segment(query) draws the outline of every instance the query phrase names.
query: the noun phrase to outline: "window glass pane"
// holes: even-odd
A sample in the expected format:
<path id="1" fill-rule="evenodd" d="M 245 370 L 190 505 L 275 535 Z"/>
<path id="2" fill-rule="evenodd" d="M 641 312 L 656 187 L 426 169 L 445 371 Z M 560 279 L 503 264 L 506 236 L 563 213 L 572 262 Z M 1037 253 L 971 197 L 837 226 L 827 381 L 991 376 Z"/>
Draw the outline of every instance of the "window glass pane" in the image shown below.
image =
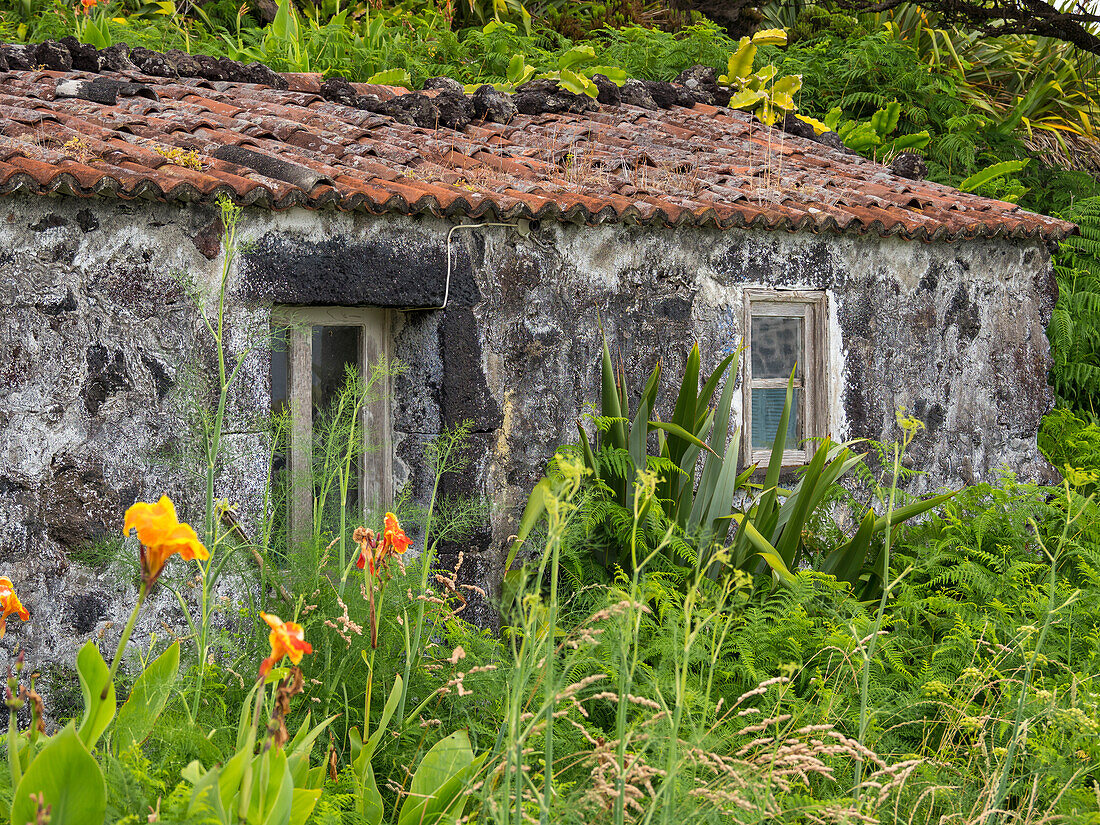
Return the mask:
<path id="1" fill-rule="evenodd" d="M 287 329 L 278 327 L 273 333 L 271 347 L 270 381 L 271 385 L 271 410 L 273 414 L 282 413 L 286 409 L 289 393 L 288 357 L 287 344 Z"/>
<path id="2" fill-rule="evenodd" d="M 762 316 L 752 316 L 751 323 L 751 369 L 753 379 L 768 378 L 788 378 L 794 365 L 802 360 L 802 317 Z M 799 374 L 803 371 L 799 363 Z"/>
<path id="3" fill-rule="evenodd" d="M 361 328 L 357 326 L 326 326 L 313 326 L 312 333 L 312 393 L 314 420 L 318 420 L 319 415 L 328 409 L 337 398 L 342 387 L 346 384 L 348 367 L 359 369 L 360 336 Z"/>
<path id="4" fill-rule="evenodd" d="M 346 427 L 357 426 L 361 422 L 348 420 L 349 414 L 355 407 L 356 398 L 347 398 L 343 406 L 339 405 L 340 392 L 347 386 L 350 367 L 357 375 L 361 372 L 360 357 L 360 339 L 362 331 L 360 326 L 324 326 L 313 326 L 312 338 L 313 463 L 315 467 L 327 467 L 327 453 L 331 454 L 337 466 L 343 466 L 349 441 Z M 349 484 L 345 507 L 353 509 L 359 505 L 359 459 L 356 455 L 352 460 L 353 482 Z M 327 502 L 325 509 L 327 513 L 331 502 Z"/>
<path id="5" fill-rule="evenodd" d="M 771 449 L 778 429 L 786 397 L 786 388 L 753 388 L 751 392 L 752 410 L 752 446 L 754 450 Z M 785 445 L 786 449 L 797 449 L 802 436 L 801 427 L 801 391 L 794 388 L 792 398 L 792 407 L 788 424 Z"/>

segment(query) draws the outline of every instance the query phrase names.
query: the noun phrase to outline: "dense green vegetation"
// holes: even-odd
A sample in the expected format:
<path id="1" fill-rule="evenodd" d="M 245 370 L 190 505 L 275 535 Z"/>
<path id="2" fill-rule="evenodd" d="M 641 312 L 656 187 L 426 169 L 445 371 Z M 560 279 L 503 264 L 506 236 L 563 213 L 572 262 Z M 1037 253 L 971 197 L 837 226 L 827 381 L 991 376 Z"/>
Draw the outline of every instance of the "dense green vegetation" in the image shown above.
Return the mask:
<path id="1" fill-rule="evenodd" d="M 824 445 L 798 479 L 752 478 L 725 447 L 732 382 L 723 380 L 729 365 L 700 377 L 698 352 L 674 381 L 677 431 L 648 423 L 660 372 L 640 398 L 628 398 L 607 355 L 598 414 L 558 454 L 534 493 L 501 599 L 502 633 L 483 632 L 462 620 L 471 592 L 460 569 L 430 568 L 441 543 L 468 536 L 484 516 L 484 503 L 433 497 L 427 509 L 395 508 L 425 552 L 405 568 L 399 536 L 355 531 L 358 517 L 334 506 L 355 462 L 354 411 L 371 386 L 350 379 L 316 458 L 320 493 L 312 541 L 288 554 L 276 523 L 247 540 L 225 531 L 212 492 L 204 513 L 191 514 L 211 558 L 143 568 L 144 586 L 182 588 L 199 572 L 201 607 L 182 643 L 127 654 L 115 675 L 93 645 L 81 652 L 80 724 L 48 737 L 25 720 L 36 705 L 26 673 L 12 675 L 11 719 L 24 733 L 8 738 L 8 771 L 0 771 L 0 821 L 46 821 L 30 793 L 46 793 L 52 825 L 89 822 L 360 823 L 684 822 L 1097 823 L 1100 816 L 1100 514 L 1092 497 L 1100 488 L 1100 194 L 1093 122 L 1098 97 L 1093 60 L 1054 40 L 982 36 L 945 26 L 916 7 L 856 18 L 796 2 L 762 6 L 757 26 L 788 29 L 785 46 L 763 37 L 752 69 L 774 64 L 778 77 L 802 76 L 793 100 L 801 115 L 831 125 L 868 156 L 887 162 L 901 145 L 919 145 L 932 178 L 1075 220 L 1083 230 L 1056 255 L 1057 299 L 1050 326 L 1058 407 L 1045 419 L 1039 445 L 1066 477 L 1061 487 L 1022 485 L 1007 467 L 1001 479 L 922 502 L 906 494 L 905 448 L 922 434 L 919 422 L 899 415 L 896 444 Z M 514 83 L 516 55 L 536 73 L 558 71 L 562 56 L 586 48 L 584 66 L 618 67 L 628 77 L 669 80 L 696 63 L 728 73 L 742 34 L 660 3 L 467 0 L 305 4 L 264 26 L 258 9 L 223 0 L 196 6 L 119 0 L 74 8 L 35 0 L 0 3 L 0 37 L 23 43 L 78 33 L 86 41 L 191 51 L 365 81 L 396 68 L 415 86 L 436 74 L 473 82 Z M 251 549 L 264 557 L 263 582 L 242 605 L 219 601 L 218 578 Z M 459 427 L 429 447 L 437 481 L 463 469 L 467 431 Z M 209 480 L 221 465 L 222 416 L 211 414 L 194 438 Z M 83 557 L 132 582 L 135 568 L 129 549 L 103 546 Z M 263 623 L 261 612 L 294 620 L 313 649 L 302 656 L 293 627 Z M 227 268 L 234 252 L 235 209 L 225 205 Z M 978 174 L 1004 161 L 1027 161 L 996 177 Z M 209 319 L 219 351 L 225 330 L 220 317 Z M 256 675 L 269 651 L 274 659 L 266 683 Z M 133 698 L 116 712 L 111 690 Z M 301 681 L 281 654 L 300 659 Z"/>

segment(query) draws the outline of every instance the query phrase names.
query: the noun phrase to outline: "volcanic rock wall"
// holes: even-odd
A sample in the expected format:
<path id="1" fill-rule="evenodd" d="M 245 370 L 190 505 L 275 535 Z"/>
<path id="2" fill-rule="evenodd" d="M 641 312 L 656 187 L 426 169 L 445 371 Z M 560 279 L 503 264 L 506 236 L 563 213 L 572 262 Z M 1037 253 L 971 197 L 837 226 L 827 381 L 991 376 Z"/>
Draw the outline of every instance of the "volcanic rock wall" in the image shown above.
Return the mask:
<path id="1" fill-rule="evenodd" d="M 599 320 L 637 391 L 657 358 L 664 365 L 666 404 L 692 342 L 699 340 L 706 369 L 737 347 L 742 332 L 744 287 L 771 285 L 828 291 L 828 418 L 834 438 L 893 439 L 895 410 L 902 405 L 928 425 L 911 450 L 920 490 L 990 479 L 1004 465 L 1025 479 L 1046 480 L 1051 471 L 1034 444 L 1039 421 L 1053 401 L 1046 379 L 1050 358 L 1044 330 L 1054 298 L 1048 251 L 1039 245 L 1004 241 L 922 244 L 890 238 L 617 226 L 531 225 L 458 229 L 440 220 L 291 210 L 283 214 L 246 210 L 239 230 L 246 247 L 232 276 L 228 314 L 231 356 L 245 354 L 241 379 L 234 386 L 226 441 L 227 461 L 215 493 L 240 503 L 245 530 L 256 529 L 267 475 L 271 306 L 276 305 L 378 305 L 393 308 L 393 355 L 407 367 L 392 387 L 395 486 L 422 503 L 431 491 L 424 446 L 446 426 L 473 421 L 471 470 L 445 480 L 443 493 L 485 496 L 490 520 L 470 541 L 445 551 L 466 550 L 465 579 L 494 591 L 505 548 L 527 494 L 559 442 L 571 440 L 577 418 L 598 398 Z M 184 519 L 201 523 L 203 486 L 196 415 L 213 398 L 214 354 L 198 308 L 212 314 L 220 275 L 218 212 L 214 207 L 12 196 L 0 205 L 0 571 L 13 579 L 33 619 L 10 623 L 0 646 L 9 656 L 19 647 L 46 676 L 52 714 L 71 713 L 68 670 L 81 643 L 95 637 L 109 654 L 136 596 L 134 547 L 118 545 L 124 509 L 132 502 L 172 494 Z M 137 628 L 136 643 L 185 624 L 175 597 L 161 588 Z M 232 633 L 252 571 L 246 558 L 238 575 L 227 581 L 219 624 Z M 491 625 L 491 605 L 479 604 L 467 615 Z"/>

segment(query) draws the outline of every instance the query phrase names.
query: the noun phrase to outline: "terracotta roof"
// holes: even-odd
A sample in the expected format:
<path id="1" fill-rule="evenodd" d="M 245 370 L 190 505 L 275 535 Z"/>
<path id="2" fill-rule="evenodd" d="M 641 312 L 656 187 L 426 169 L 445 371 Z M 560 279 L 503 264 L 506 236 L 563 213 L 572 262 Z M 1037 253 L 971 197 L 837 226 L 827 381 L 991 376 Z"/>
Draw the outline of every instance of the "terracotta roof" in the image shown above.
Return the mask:
<path id="1" fill-rule="evenodd" d="M 665 226 L 687 225 L 868 233 L 926 240 L 995 237 L 1061 239 L 1076 229 L 1071 224 L 929 182 L 896 177 L 883 165 L 763 126 L 745 113 L 699 104 L 653 111 L 628 105 L 606 106 L 581 114 L 517 115 L 507 123 L 475 122 L 461 130 L 421 128 L 322 98 L 317 75 L 285 75 L 288 91 L 257 84 L 110 73 L 31 71 L 0 73 L 0 191 L 207 202 L 224 193 L 241 204 L 280 209 L 296 206 L 503 220 L 524 218 L 595 224 L 617 222 Z M 123 88 L 114 105 L 59 95 L 58 84 L 98 78 L 142 84 Z M 356 86 L 356 92 L 387 93 L 386 88 Z"/>

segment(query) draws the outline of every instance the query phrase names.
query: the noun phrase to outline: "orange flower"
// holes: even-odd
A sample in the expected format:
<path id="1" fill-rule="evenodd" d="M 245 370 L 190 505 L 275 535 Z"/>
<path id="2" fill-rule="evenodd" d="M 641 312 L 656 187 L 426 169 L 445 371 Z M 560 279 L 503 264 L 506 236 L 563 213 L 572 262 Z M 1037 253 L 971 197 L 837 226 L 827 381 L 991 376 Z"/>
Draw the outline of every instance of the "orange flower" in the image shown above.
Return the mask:
<path id="1" fill-rule="evenodd" d="M 13 589 L 13 582 L 8 577 L 0 577 L 0 607 L 2 607 L 2 615 L 0 615 L 0 638 L 4 635 L 6 628 L 6 620 L 9 614 L 15 613 L 24 621 L 29 620 L 30 614 L 20 601 Z"/>
<path id="2" fill-rule="evenodd" d="M 411 542 L 401 527 L 396 516 L 392 513 L 387 512 L 385 518 L 385 524 L 383 546 L 383 553 L 384 555 L 387 547 L 397 554 L 404 554 Z"/>
<path id="3" fill-rule="evenodd" d="M 411 542 L 401 527 L 394 513 L 386 513 L 384 524 L 383 542 L 378 547 L 373 531 L 358 528 L 352 538 L 360 543 L 361 550 L 357 562 L 357 567 L 362 570 L 369 564 L 370 575 L 375 576 L 376 567 L 380 570 L 385 560 L 390 553 L 404 554 L 408 548 Z"/>
<path id="4" fill-rule="evenodd" d="M 284 622 L 277 616 L 271 614 L 261 613 L 260 615 L 271 628 L 269 639 L 272 652 L 270 656 L 262 661 L 260 668 L 260 677 L 266 675 L 271 668 L 279 663 L 284 656 L 288 656 L 294 665 L 299 664 L 304 654 L 312 653 L 312 648 L 310 644 L 304 641 L 302 626 L 293 622 Z"/>
<path id="5" fill-rule="evenodd" d="M 86 15 L 90 13 L 90 10 L 96 6 L 99 2 L 99 0 L 81 0 L 81 5 L 82 9 L 78 9 L 78 12 L 81 12 Z"/>
<path id="6" fill-rule="evenodd" d="M 179 522 L 172 501 L 165 495 L 155 504 L 137 502 L 126 511 L 124 523 L 124 533 L 136 528 L 138 538 L 141 543 L 141 561 L 143 580 L 150 587 L 158 578 L 167 559 L 177 552 L 186 560 L 208 559 L 210 555 L 189 524 Z"/>

